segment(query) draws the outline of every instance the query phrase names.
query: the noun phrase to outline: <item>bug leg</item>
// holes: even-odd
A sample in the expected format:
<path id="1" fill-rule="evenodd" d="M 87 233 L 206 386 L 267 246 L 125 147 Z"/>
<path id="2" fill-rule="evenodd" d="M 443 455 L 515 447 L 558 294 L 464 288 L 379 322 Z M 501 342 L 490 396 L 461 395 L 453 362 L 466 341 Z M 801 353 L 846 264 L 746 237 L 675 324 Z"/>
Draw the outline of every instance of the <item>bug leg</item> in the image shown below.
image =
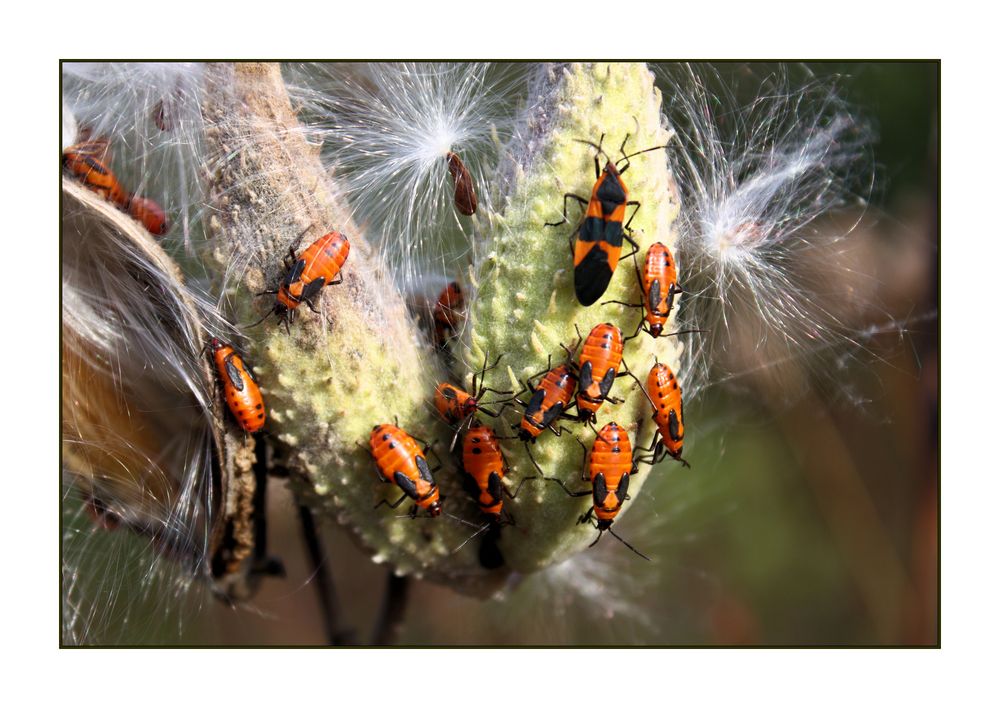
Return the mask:
<path id="1" fill-rule="evenodd" d="M 557 483 L 569 497 L 581 497 L 593 494 L 591 490 L 585 490 L 577 492 L 574 492 L 567 488 L 564 483 L 560 479 L 553 477 L 545 477 L 543 474 L 542 479 L 548 481 Z"/>
<path id="2" fill-rule="evenodd" d="M 543 479 L 547 479 L 544 473 L 533 456 L 530 448 L 527 441 L 524 441 L 524 446 L 527 454 L 533 465 L 539 473 Z"/>
<path id="3" fill-rule="evenodd" d="M 656 410 L 656 404 L 642 385 L 641 381 L 630 370 L 623 359 L 623 364 L 625 367 L 625 371 L 618 374 L 619 376 L 626 375 L 632 378 L 645 396 L 654 410 Z"/>
<path id="4" fill-rule="evenodd" d="M 492 418 L 500 418 L 506 409 L 513 406 L 510 405 L 511 401 L 515 401 L 517 399 L 508 399 L 503 401 L 499 410 L 495 412 L 485 408 L 479 407 L 478 411 Z"/>
<path id="5" fill-rule="evenodd" d="M 317 314 L 321 314 L 320 311 L 315 306 L 312 300 L 313 299 L 305 299 L 307 300 L 303 300 L 309 307 L 311 311 Z"/>
<path id="6" fill-rule="evenodd" d="M 578 518 L 577 524 L 584 524 L 590 522 L 593 516 L 594 508 L 590 507 L 586 513 L 582 515 Z M 591 544 L 592 547 L 595 544 Z"/>
<path id="7" fill-rule="evenodd" d="M 538 479 L 534 476 L 530 476 L 522 479 L 512 494 L 506 487 L 502 487 L 502 491 L 508 498 L 512 499 L 516 499 L 519 492 L 524 483 L 528 481 Z"/>
<path id="8" fill-rule="evenodd" d="M 631 550 L 637 555 L 641 557 L 646 560 L 651 562 L 651 558 L 648 557 L 639 551 L 629 543 L 615 533 L 613 529 L 609 527 L 608 531 L 618 540 L 624 545 Z"/>
<path id="9" fill-rule="evenodd" d="M 330 281 L 326 286 L 338 285 L 343 283 L 343 272 L 339 272 L 336 279 Z"/>
<path id="10" fill-rule="evenodd" d="M 638 211 L 638 210 L 641 205 L 638 201 L 631 200 L 626 202 L 626 206 L 635 206 L 635 208 L 623 227 L 623 235 L 637 250 L 638 247 L 634 241 L 627 235 L 630 229 L 630 225 L 632 220 Z"/>
<path id="11" fill-rule="evenodd" d="M 396 509 L 405 501 L 410 497 L 404 493 L 403 496 L 394 503 L 389 503 L 387 499 L 383 499 L 377 504 L 372 508 L 376 509 L 383 505 L 385 505 L 392 509 Z"/>
<path id="12" fill-rule="evenodd" d="M 558 222 L 546 222 L 544 226 L 559 226 L 569 221 L 568 216 L 568 209 L 567 200 L 572 199 L 584 206 L 584 212 L 590 201 L 572 193 L 565 193 L 562 213 L 564 218 Z"/>
<path id="13" fill-rule="evenodd" d="M 518 392 L 515 396 L 519 395 L 527 390 L 533 393 L 535 389 L 532 385 L 531 382 L 547 374 L 551 369 L 551 353 L 548 356 L 546 369 L 529 377 L 524 384 L 525 388 Z"/>
<path id="14" fill-rule="evenodd" d="M 289 254 L 293 264 L 296 259 L 295 251 L 301 243 L 305 235 L 313 228 L 314 224 L 310 223 L 307 227 L 297 234 L 296 238 L 289 244 Z"/>

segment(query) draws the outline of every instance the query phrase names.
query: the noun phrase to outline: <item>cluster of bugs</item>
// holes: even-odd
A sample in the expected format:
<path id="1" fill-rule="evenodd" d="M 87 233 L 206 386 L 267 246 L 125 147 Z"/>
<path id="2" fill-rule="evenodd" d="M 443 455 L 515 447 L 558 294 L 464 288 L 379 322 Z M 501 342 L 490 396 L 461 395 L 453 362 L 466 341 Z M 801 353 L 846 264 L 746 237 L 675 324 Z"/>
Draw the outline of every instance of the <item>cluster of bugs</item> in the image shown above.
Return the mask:
<path id="1" fill-rule="evenodd" d="M 535 479 L 558 483 L 570 497 L 591 495 L 594 503 L 578 522 L 591 523 L 599 530 L 594 545 L 606 530 L 641 557 L 646 557 L 611 530 L 613 522 L 628 497 L 629 480 L 642 462 L 652 467 L 669 456 L 689 467 L 682 456 L 684 434 L 682 392 L 674 373 L 664 364 L 655 361 L 643 385 L 624 361 L 625 344 L 644 332 L 655 339 L 661 336 L 681 289 L 677 281 L 677 268 L 668 247 L 657 242 L 647 250 L 641 271 L 635 256 L 641 250 L 630 234 L 630 222 L 641 204 L 630 199 L 622 177 L 634 156 L 664 147 L 659 146 L 626 154 L 627 138 L 620 147 L 622 158 L 615 162 L 602 151 L 603 135 L 597 144 L 582 141 L 595 149 L 595 181 L 589 200 L 574 194 L 563 195 L 563 220 L 545 224 L 556 227 L 568 222 L 567 205 L 571 199 L 585 206 L 584 216 L 568 242 L 574 265 L 574 289 L 580 305 L 591 306 L 605 293 L 619 262 L 624 241 L 631 244 L 636 277 L 643 296 L 641 302 L 606 301 L 645 311 L 634 333 L 625 337 L 617 325 L 607 322 L 595 326 L 585 338 L 579 332 L 575 348 L 563 347 L 567 359 L 553 367 L 551 355 L 546 369 L 522 382 L 522 390 L 516 393 L 485 387 L 486 373 L 497 366 L 499 359 L 490 366 L 488 356 L 473 379 L 472 393 L 448 382 L 439 383 L 435 392 L 435 406 L 442 418 L 455 428 L 451 449 L 464 431 L 461 461 L 472 495 L 493 528 L 515 522 L 504 508 L 504 496 L 515 497 L 524 483 Z M 547 476 L 532 456 L 530 447 L 546 430 L 560 436 L 566 430 L 561 421 L 587 424 L 597 435 L 589 452 L 584 444 L 583 480 L 590 482 L 590 490 L 572 491 L 558 478 Z M 633 449 L 627 431 L 612 420 L 597 431 L 593 424 L 604 402 L 622 402 L 610 394 L 616 378 L 631 376 L 649 401 L 657 430 L 649 447 Z M 436 301 L 433 314 L 435 344 L 442 349 L 455 334 L 463 304 L 462 288 L 456 281 L 447 285 Z M 499 441 L 521 439 L 538 475 L 522 478 L 512 494 L 502 482 L 509 471 Z M 512 436 L 502 436 L 478 418 L 481 414 L 498 419 L 509 406 L 520 406 L 522 413 Z M 447 157 L 456 189 L 456 209 L 466 214 L 468 184 L 467 172 L 453 152 Z M 404 493 L 397 504 L 408 498 L 415 500 L 414 513 L 431 499 L 431 486 L 421 491 L 413 486 L 418 477 L 403 475 L 408 481 L 396 481 Z M 383 425 L 373 431 L 371 447 L 383 479 L 387 478 L 375 439 Z M 429 470 L 422 479 L 429 483 L 432 472 L 425 463 L 420 470 Z M 495 396 L 488 406 L 482 403 L 486 392 Z M 599 157 L 607 157 L 602 170 Z M 634 208 L 626 220 L 627 207 Z"/>
<path id="2" fill-rule="evenodd" d="M 473 380 L 471 393 L 449 382 L 438 383 L 433 398 L 436 411 L 455 430 L 449 452 L 462 436 L 460 459 L 466 486 L 487 521 L 475 533 L 516 524 L 504 500 L 515 498 L 526 481 L 555 482 L 571 497 L 590 495 L 594 502 L 578 523 L 590 523 L 599 531 L 594 546 L 606 530 L 642 558 L 649 559 L 612 531 L 612 524 L 628 497 L 629 481 L 640 463 L 655 465 L 668 456 L 688 466 L 682 457 L 684 432 L 681 388 L 672 370 L 656 361 L 643 384 L 623 360 L 626 343 L 644 333 L 654 338 L 661 336 L 679 293 L 676 265 L 668 248 L 660 242 L 648 248 L 641 271 L 636 256 L 641 249 L 631 236 L 630 224 L 640 204 L 632 199 L 622 178 L 633 156 L 665 147 L 660 145 L 626 155 L 624 139 L 617 162 L 603 153 L 603 134 L 598 144 L 580 140 L 594 148 L 595 182 L 589 200 L 571 193 L 563 198 L 563 220 L 545 224 L 554 228 L 568 222 L 567 203 L 573 199 L 585 207 L 582 219 L 568 241 L 574 265 L 574 289 L 580 305 L 591 306 L 605 293 L 619 262 L 624 241 L 629 243 L 642 298 L 638 303 L 606 301 L 645 311 L 636 331 L 628 337 L 611 321 L 596 325 L 585 338 L 579 331 L 574 348 L 561 345 L 567 358 L 553 367 L 551 354 L 546 369 L 524 380 L 519 392 L 486 387 L 486 374 L 498 366 L 501 356 L 490 365 L 488 354 Z M 409 515 L 442 516 L 444 500 L 433 476 L 441 464 L 430 465 L 433 447 L 393 423 L 374 423 L 367 444 L 380 482 L 396 486 L 402 494 L 395 502 L 379 501 L 393 509 L 408 500 L 414 502 Z M 345 234 L 331 230 L 297 254 L 293 245 L 284 260 L 285 272 L 277 288 L 258 295 L 275 295 L 274 307 L 251 327 L 275 315 L 289 331 L 302 302 L 316 313 L 315 300 L 324 287 L 343 283 L 342 271 L 351 249 Z M 261 432 L 268 414 L 252 368 L 231 344 L 214 337 L 206 345 L 214 361 L 230 413 L 247 435 Z M 559 478 L 547 476 L 531 454 L 531 447 L 547 430 L 558 436 L 568 431 L 563 422 L 587 425 L 597 435 L 589 451 L 583 442 L 583 478 L 591 487 L 583 491 L 570 490 Z M 142 221 L 149 228 L 167 229 L 163 215 L 157 223 L 148 200 L 126 193 L 100 159 L 93 141 L 76 145 L 64 152 L 63 164 L 70 173 Z M 657 429 L 649 448 L 634 448 L 626 430 L 612 420 L 597 431 L 596 418 L 604 402 L 622 402 L 610 394 L 617 378 L 631 376 L 647 397 Z M 453 281 L 439 294 L 432 312 L 433 341 L 442 352 L 459 331 L 465 303 L 461 285 Z M 448 152 L 445 159 L 454 185 L 455 210 L 468 217 L 475 213 L 478 203 L 472 177 L 457 153 Z M 510 471 L 500 444 L 505 440 L 520 440 L 538 474 L 522 478 L 513 493 L 503 484 Z M 507 408 L 521 409 L 519 419 L 508 435 L 500 435 L 479 416 L 502 420 Z M 602 170 L 599 156 L 607 158 Z M 626 220 L 627 207 L 635 208 Z"/>
<path id="3" fill-rule="evenodd" d="M 126 190 L 108 165 L 109 143 L 104 139 L 93 139 L 79 142 L 63 150 L 62 164 L 65 171 L 84 185 L 141 223 L 145 229 L 155 236 L 165 235 L 169 229 L 170 225 L 164 209 L 154 200 Z"/>

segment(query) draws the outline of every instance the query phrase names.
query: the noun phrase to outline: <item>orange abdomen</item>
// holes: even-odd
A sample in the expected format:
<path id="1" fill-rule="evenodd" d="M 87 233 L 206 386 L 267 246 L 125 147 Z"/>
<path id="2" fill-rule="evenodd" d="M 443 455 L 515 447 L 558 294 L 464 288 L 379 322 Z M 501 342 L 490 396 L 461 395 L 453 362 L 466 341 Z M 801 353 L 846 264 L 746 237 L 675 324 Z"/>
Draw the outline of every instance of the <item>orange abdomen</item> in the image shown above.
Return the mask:
<path id="1" fill-rule="evenodd" d="M 647 378 L 647 391 L 655 406 L 653 417 L 662 438 L 664 446 L 673 457 L 678 457 L 682 454 L 684 433 L 682 392 L 675 376 L 668 366 L 661 364 L 654 364 Z"/>
<path id="2" fill-rule="evenodd" d="M 676 289 L 677 274 L 676 265 L 668 248 L 663 243 L 655 243 L 648 250 L 642 274 L 644 295 L 645 293 L 646 320 L 658 333 L 666 323 L 672 308 Z"/>
<path id="3" fill-rule="evenodd" d="M 96 155 L 92 150 L 88 149 L 88 143 L 68 147 L 63 155 L 63 166 L 86 186 L 123 209 L 127 207 L 128 201 L 128 193 L 124 190 L 111 170 Z"/>
<path id="4" fill-rule="evenodd" d="M 577 404 L 582 413 L 595 414 L 608 395 L 622 360 L 623 346 L 621 330 L 613 324 L 605 323 L 595 326 L 586 339 L 579 359 L 580 377 L 580 390 L 577 396 Z"/>
<path id="5" fill-rule="evenodd" d="M 438 384 L 435 393 L 435 406 L 441 416 L 448 422 L 453 424 L 461 420 L 475 411 L 477 407 L 477 401 L 469 394 L 456 386 L 443 382 Z"/>
<path id="6" fill-rule="evenodd" d="M 266 413 L 262 396 L 251 369 L 247 366 L 242 358 L 231 346 L 214 338 L 211 342 L 215 364 L 224 387 L 224 396 L 231 413 L 243 429 L 248 433 L 254 433 L 261 429 L 265 423 Z"/>
<path id="7" fill-rule="evenodd" d="M 627 432 L 615 423 L 607 423 L 599 432 L 591 449 L 589 464 L 589 472 L 591 481 L 594 487 L 594 509 L 598 519 L 604 521 L 613 519 L 621 508 L 627 488 L 627 483 L 622 483 L 630 474 L 633 466 L 631 445 Z"/>
<path id="8" fill-rule="evenodd" d="M 479 490 L 477 502 L 484 513 L 499 516 L 502 509 L 502 481 L 506 472 L 506 464 L 497 439 L 493 430 L 477 421 L 471 426 L 463 441 L 463 466 L 466 472 L 474 481 Z"/>
<path id="9" fill-rule="evenodd" d="M 166 214 L 160 205 L 152 199 L 133 195 L 129 201 L 127 211 L 134 218 L 142 223 L 146 230 L 155 235 L 163 235 L 169 230 L 169 224 Z"/>
<path id="10" fill-rule="evenodd" d="M 554 368 L 547 373 L 537 387 L 531 401 L 526 409 L 520 425 L 521 430 L 531 438 L 537 437 L 547 426 L 552 424 L 569 404 L 576 388 L 577 380 L 568 364 L 564 364 Z"/>
<path id="11" fill-rule="evenodd" d="M 299 257 L 305 261 L 305 267 L 301 275 L 302 281 L 307 284 L 319 278 L 323 278 L 326 284 L 335 279 L 349 255 L 350 244 L 346 237 L 339 232 L 334 231 L 328 233 L 309 246 Z"/>
<path id="12" fill-rule="evenodd" d="M 277 294 L 277 302 L 288 310 L 294 310 L 305 299 L 310 300 L 325 286 L 335 279 L 347 258 L 350 250 L 350 244 L 346 237 L 339 232 L 334 231 L 326 234 L 313 243 L 297 257 L 292 271 L 286 275 L 286 279 L 281 285 Z"/>
<path id="13" fill-rule="evenodd" d="M 439 491 L 430 474 L 423 450 L 410 435 L 395 425 L 385 424 L 374 427 L 370 435 L 370 449 L 382 478 L 405 490 L 397 478 L 397 474 L 402 475 L 414 489 L 412 497 L 418 506 L 426 509 L 439 502 Z"/>

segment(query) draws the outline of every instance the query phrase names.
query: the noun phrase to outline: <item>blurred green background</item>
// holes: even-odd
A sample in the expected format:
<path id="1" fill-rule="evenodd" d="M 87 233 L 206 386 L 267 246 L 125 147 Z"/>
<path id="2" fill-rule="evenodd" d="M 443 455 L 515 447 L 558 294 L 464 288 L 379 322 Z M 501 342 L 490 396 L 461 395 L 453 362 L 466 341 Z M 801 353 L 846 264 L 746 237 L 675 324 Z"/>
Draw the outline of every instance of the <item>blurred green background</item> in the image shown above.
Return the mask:
<path id="1" fill-rule="evenodd" d="M 935 645 L 938 641 L 938 144 L 938 63 L 844 63 L 808 64 L 817 76 L 840 75 L 844 99 L 875 128 L 876 189 L 870 208 L 851 238 L 850 265 L 871 276 L 871 307 L 859 313 L 851 328 L 867 333 L 856 352 L 808 354 L 759 375 L 749 373 L 726 387 L 713 387 L 685 406 L 689 470 L 664 464 L 616 530 L 655 560 L 649 566 L 610 539 L 546 575 L 523 579 L 499 599 L 481 602 L 429 583 L 413 582 L 399 639 L 400 644 Z M 322 644 L 324 635 L 291 501 L 281 482 L 274 482 L 269 503 L 271 547 L 284 558 L 290 577 L 266 582 L 249 608 L 228 608 L 195 590 L 185 611 L 161 612 L 162 600 L 150 599 L 153 616 L 119 638 L 128 642 L 202 644 Z M 337 529 L 323 527 L 345 625 L 366 642 L 380 605 L 387 570 L 373 564 Z M 766 72 L 768 65 L 721 64 L 716 67 L 724 79 Z M 127 582 L 118 602 L 136 604 Z"/>

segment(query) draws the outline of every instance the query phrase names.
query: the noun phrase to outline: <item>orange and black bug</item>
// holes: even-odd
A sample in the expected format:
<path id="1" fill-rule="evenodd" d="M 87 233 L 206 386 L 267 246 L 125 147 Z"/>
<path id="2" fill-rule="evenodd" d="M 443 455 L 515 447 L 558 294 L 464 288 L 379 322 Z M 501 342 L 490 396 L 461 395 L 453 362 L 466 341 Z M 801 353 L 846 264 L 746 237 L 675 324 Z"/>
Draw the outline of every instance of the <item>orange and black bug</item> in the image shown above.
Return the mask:
<path id="1" fill-rule="evenodd" d="M 623 342 L 621 330 L 610 322 L 595 326 L 584 341 L 579 360 L 579 391 L 576 398 L 577 407 L 583 420 L 589 420 L 606 400 L 618 401 L 608 396 L 622 362 Z"/>
<path id="2" fill-rule="evenodd" d="M 577 377 L 570 364 L 562 364 L 546 371 L 537 387 L 533 387 L 530 379 L 525 384 L 525 389 L 531 391 L 532 395 L 527 404 L 517 401 L 526 407 L 519 426 L 519 438 L 526 443 L 534 440 L 547 428 L 558 435 L 561 433 L 552 426 L 569 409 L 577 384 Z"/>
<path id="3" fill-rule="evenodd" d="M 435 391 L 435 406 L 439 414 L 451 425 L 459 424 L 449 450 L 454 448 L 455 441 L 459 433 L 477 411 L 495 418 L 501 414 L 505 405 L 497 413 L 481 406 L 483 393 L 489 392 L 501 395 L 510 395 L 512 391 L 502 391 L 491 388 L 485 387 L 485 374 L 496 367 L 503 355 L 500 355 L 492 366 L 487 366 L 488 358 L 487 354 L 481 370 L 474 374 L 472 383 L 473 393 L 471 394 L 454 385 L 444 382 L 438 384 Z M 511 398 L 495 402 L 506 404 Z"/>
<path id="4" fill-rule="evenodd" d="M 155 235 L 164 235 L 169 227 L 165 212 L 155 201 L 129 193 L 120 183 L 112 171 L 107 165 L 108 144 L 106 140 L 97 139 L 73 145 L 64 151 L 62 161 L 65 169 L 90 189 L 116 205 L 120 209 L 142 223 L 149 232 Z"/>
<path id="5" fill-rule="evenodd" d="M 677 283 L 677 273 L 676 264 L 669 250 L 664 244 L 658 242 L 649 247 L 642 272 L 639 279 L 643 294 L 643 301 L 637 304 L 611 300 L 607 302 L 633 307 L 644 308 L 645 314 L 632 338 L 644 329 L 655 339 L 660 336 L 672 310 L 677 295 L 684 291 Z"/>
<path id="6" fill-rule="evenodd" d="M 349 254 L 351 244 L 341 232 L 333 231 L 326 234 L 311 244 L 300 256 L 296 257 L 291 247 L 285 259 L 285 264 L 287 272 L 278 290 L 259 293 L 258 295 L 277 294 L 276 303 L 271 311 L 252 326 L 258 324 L 272 314 L 277 315 L 285 324 L 286 328 L 290 333 L 290 324 L 294 319 L 297 307 L 304 301 L 313 311 L 318 313 L 313 302 L 324 286 L 340 284 L 343 280 L 342 275 L 337 279 L 341 269 Z"/>
<path id="7" fill-rule="evenodd" d="M 523 478 L 512 495 L 501 482 L 509 470 L 500 448 L 499 440 L 494 431 L 478 421 L 474 421 L 464 437 L 462 458 L 464 471 L 475 483 L 477 490 L 477 502 L 482 512 L 490 516 L 495 523 L 500 523 L 503 510 L 503 494 L 512 499 L 516 497 L 522 485 L 533 477 Z"/>
<path id="8" fill-rule="evenodd" d="M 574 283 L 577 299 L 584 307 L 595 303 L 606 290 L 620 259 L 623 240 L 627 240 L 635 250 L 625 257 L 635 254 L 639 247 L 628 234 L 630 224 L 641 203 L 628 199 L 628 190 L 620 176 L 628 169 L 630 157 L 666 146 L 657 146 L 626 155 L 624 149 L 629 136 L 625 138 L 620 149 L 623 158 L 613 163 L 601 147 L 604 137 L 603 133 L 598 144 L 577 140 L 598 150 L 594 158 L 596 180 L 589 200 L 571 193 L 564 194 L 563 219 L 559 222 L 547 222 L 545 226 L 558 226 L 568 221 L 567 200 L 573 199 L 586 207 L 584 219 L 569 242 L 574 264 Z M 604 171 L 600 169 L 599 154 L 607 157 Z M 628 206 L 636 207 L 626 222 L 624 217 Z M 623 162 L 624 166 L 619 169 L 618 165 Z"/>
<path id="9" fill-rule="evenodd" d="M 155 235 L 163 235 L 169 230 L 169 224 L 166 214 L 160 205 L 154 200 L 132 194 L 126 210 L 133 218 L 141 222 L 148 231 Z"/>
<path id="10" fill-rule="evenodd" d="M 440 294 L 435 304 L 433 311 L 434 338 L 436 346 L 440 349 L 444 347 L 448 340 L 456 335 L 464 307 L 464 296 L 458 282 L 450 282 Z"/>
<path id="11" fill-rule="evenodd" d="M 564 427 L 555 428 L 555 423 L 561 418 L 579 418 L 567 415 L 567 410 L 576 404 L 571 403 L 577 384 L 577 376 L 571 364 L 567 362 L 551 369 L 551 357 L 549 357 L 548 370 L 530 377 L 524 384 L 524 391 L 532 391 L 532 396 L 526 404 L 515 397 L 516 401 L 526 407 L 519 425 L 518 436 L 524 443 L 526 451 L 533 464 L 540 474 L 544 474 L 531 453 L 528 443 L 534 443 L 544 430 L 551 430 L 556 436 L 561 436 Z M 532 386 L 532 380 L 539 376 L 543 376 L 537 387 Z"/>
<path id="12" fill-rule="evenodd" d="M 674 374 L 666 364 L 656 363 L 651 369 L 647 379 L 647 395 L 654 409 L 652 417 L 657 426 L 659 439 L 654 439 L 655 445 L 651 446 L 652 456 L 639 460 L 654 465 L 669 455 L 687 467 L 691 467 L 682 457 L 684 432 L 682 391 Z"/>
<path id="13" fill-rule="evenodd" d="M 106 163 L 106 156 L 108 148 L 107 142 L 103 140 L 93 140 L 76 144 L 65 149 L 62 156 L 62 162 L 64 169 L 90 189 L 122 209 L 127 208 L 130 196 L 120 183 Z"/>
<path id="14" fill-rule="evenodd" d="M 557 482 L 569 496 L 577 497 L 593 494 L 593 506 L 579 518 L 578 523 L 588 523 L 596 516 L 596 527 L 600 532 L 591 547 L 597 543 L 606 530 L 639 556 L 651 560 L 616 534 L 611 527 L 623 504 L 626 499 L 631 475 L 635 473 L 635 465 L 632 458 L 632 450 L 628 433 L 614 422 L 609 422 L 598 432 L 590 452 L 589 461 L 584 467 L 584 479 L 591 482 L 592 490 L 575 492 L 569 490 L 560 479 L 546 477 L 545 480 Z M 584 450 L 586 457 L 586 447 L 580 443 Z"/>
<path id="15" fill-rule="evenodd" d="M 375 508 L 385 504 L 394 509 L 407 499 L 411 499 L 416 503 L 410 515 L 415 516 L 418 507 L 426 509 L 433 518 L 442 514 L 442 500 L 425 455 L 425 450 L 418 445 L 414 438 L 397 426 L 388 424 L 374 426 L 370 435 L 370 452 L 375 461 L 380 481 L 397 485 L 405 494 L 393 504 L 384 499 L 377 504 Z"/>
<path id="16" fill-rule="evenodd" d="M 456 153 L 449 151 L 446 156 L 449 171 L 453 180 L 455 191 L 455 206 L 462 215 L 471 216 L 477 211 L 478 202 L 472 177 L 468 169 Z"/>
<path id="17" fill-rule="evenodd" d="M 212 338 L 209 343 L 212 350 L 215 363 L 224 387 L 224 394 L 227 404 L 235 419 L 247 433 L 255 433 L 264 426 L 266 414 L 263 399 L 252 370 L 232 346 L 216 338 Z"/>

